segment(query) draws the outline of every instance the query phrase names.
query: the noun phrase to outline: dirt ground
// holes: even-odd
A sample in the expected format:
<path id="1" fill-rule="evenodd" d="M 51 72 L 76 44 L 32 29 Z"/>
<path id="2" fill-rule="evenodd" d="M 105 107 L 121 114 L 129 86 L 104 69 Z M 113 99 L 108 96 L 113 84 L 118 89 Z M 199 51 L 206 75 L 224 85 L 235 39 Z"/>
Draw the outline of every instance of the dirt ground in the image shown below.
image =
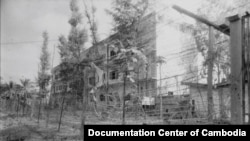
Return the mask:
<path id="1" fill-rule="evenodd" d="M 61 127 L 58 133 L 58 111 L 52 111 L 50 115 L 49 122 L 48 126 L 46 126 L 45 115 L 40 119 L 38 125 L 38 121 L 37 117 L 31 118 L 27 116 L 18 116 L 14 114 L 0 111 L 0 140 L 7 141 L 14 140 L 37 141 L 77 141 L 81 139 L 80 135 L 80 131 L 81 111 L 79 111 L 74 114 L 68 112 L 64 112 Z M 92 113 L 87 113 L 86 124 L 121 124 L 121 120 L 120 116 L 116 117 L 117 118 L 112 117 L 108 117 L 104 120 L 99 118 Z M 152 124 L 163 124 L 159 119 L 151 117 L 137 117 L 139 118 L 131 117 L 126 117 L 126 124 L 135 124 L 142 125 L 143 123 Z"/>
<path id="2" fill-rule="evenodd" d="M 44 119 L 39 120 L 39 125 L 36 118 L 24 117 L 18 117 L 18 119 L 15 115 L 6 113 L 1 113 L 0 118 L 0 140 L 15 140 L 20 139 L 18 140 L 32 141 L 36 140 L 37 141 L 42 141 L 46 140 L 47 141 L 72 140 L 76 140 L 76 141 L 80 140 L 80 130 L 74 125 L 79 125 L 80 122 L 76 123 L 73 123 L 78 120 L 71 119 L 72 121 L 71 123 L 62 121 L 62 126 L 61 124 L 60 132 L 57 131 L 58 127 L 58 122 L 55 121 L 53 117 L 51 117 L 51 119 L 47 127 L 46 128 L 46 123 Z"/>

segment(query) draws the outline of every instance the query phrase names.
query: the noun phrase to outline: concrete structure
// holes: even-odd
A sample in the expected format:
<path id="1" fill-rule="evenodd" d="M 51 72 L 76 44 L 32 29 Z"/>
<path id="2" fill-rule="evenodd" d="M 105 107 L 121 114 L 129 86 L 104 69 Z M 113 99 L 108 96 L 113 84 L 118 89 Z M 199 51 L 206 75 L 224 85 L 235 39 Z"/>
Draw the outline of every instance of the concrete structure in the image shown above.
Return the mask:
<path id="1" fill-rule="evenodd" d="M 213 88 L 213 100 L 214 106 L 213 117 L 214 119 L 218 119 L 229 120 L 231 116 L 230 109 L 231 105 L 230 98 L 230 84 L 228 83 L 220 83 L 222 84 L 215 85 Z M 207 104 L 208 106 L 207 99 L 207 84 L 194 83 L 186 82 L 182 82 L 183 85 L 185 85 L 189 86 L 190 99 L 195 106 L 195 110 L 197 114 L 198 117 L 206 117 L 208 113 L 207 112 Z M 246 103 L 246 114 L 248 110 L 248 107 Z M 247 100 L 248 98 L 247 96 L 245 98 L 247 104 Z M 248 117 L 246 115 L 246 121 L 248 121 Z M 247 92 L 247 83 L 246 85 L 246 94 Z"/>
<path id="2" fill-rule="evenodd" d="M 163 118 L 168 120 L 175 119 L 184 119 L 193 118 L 197 115 L 194 115 L 194 112 L 192 108 L 193 105 L 192 104 L 190 101 L 191 97 L 189 94 L 182 95 L 178 95 L 168 94 L 169 95 L 164 95 L 162 96 L 163 110 Z M 158 95 L 156 98 L 156 109 L 160 109 L 160 98 Z M 158 111 L 158 115 L 160 114 Z"/>
<path id="3" fill-rule="evenodd" d="M 99 87 L 94 91 L 96 98 L 97 102 L 104 102 L 108 92 L 109 97 L 108 100 L 110 104 L 114 104 L 119 105 L 122 99 L 123 91 L 123 79 L 122 75 L 120 71 L 120 66 L 114 64 L 115 59 L 111 59 L 117 54 L 115 48 L 109 47 L 109 44 L 117 38 L 117 34 L 115 34 L 104 40 L 99 42 L 96 46 L 92 46 L 84 52 L 83 56 L 92 60 L 101 60 L 92 62 L 102 71 L 102 78 L 97 78 L 96 73 L 94 73 L 94 70 L 89 70 L 88 73 L 89 86 L 88 84 L 89 92 L 93 89 L 96 82 L 95 80 L 99 79 L 103 85 Z M 157 93 L 157 86 L 156 77 L 157 69 L 155 61 L 156 61 L 156 17 L 155 13 L 151 13 L 142 19 L 138 25 L 137 29 L 139 34 L 136 42 L 139 48 L 143 48 L 143 53 L 146 55 L 148 63 L 148 71 L 146 72 L 141 71 L 139 68 L 137 72 L 133 74 L 134 80 L 139 80 L 134 83 L 127 81 L 126 88 L 126 94 L 135 94 L 141 96 L 141 98 L 144 96 L 155 96 Z M 65 90 L 69 86 L 71 82 L 67 84 L 61 83 L 59 75 L 59 70 L 60 66 L 56 66 L 52 71 L 53 77 L 53 85 L 52 94 L 56 94 L 61 92 Z M 110 67 L 105 67 L 108 65 Z"/>

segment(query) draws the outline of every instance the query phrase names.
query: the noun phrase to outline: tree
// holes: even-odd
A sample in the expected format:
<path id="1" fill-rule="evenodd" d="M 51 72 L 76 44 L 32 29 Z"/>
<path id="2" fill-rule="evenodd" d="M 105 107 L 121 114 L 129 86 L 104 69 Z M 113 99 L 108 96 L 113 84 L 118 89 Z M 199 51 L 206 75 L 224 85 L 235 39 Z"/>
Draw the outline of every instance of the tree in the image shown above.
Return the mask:
<path id="1" fill-rule="evenodd" d="M 83 59 L 82 61 L 83 57 L 82 55 L 85 50 L 84 46 L 88 39 L 87 33 L 86 29 L 82 29 L 80 26 L 82 20 L 82 16 L 77 5 L 76 0 L 71 0 L 70 5 L 70 9 L 72 13 L 72 15 L 69 21 L 69 23 L 71 26 L 71 30 L 69 34 L 67 40 L 64 36 L 60 36 L 59 39 L 60 44 L 58 46 L 59 51 L 61 59 L 60 70 L 60 75 L 61 81 L 68 85 L 69 81 L 78 82 L 77 85 L 77 93 L 82 93 L 83 103 L 82 121 L 82 132 L 80 133 L 83 133 L 83 127 L 85 123 L 85 117 L 86 101 L 87 91 L 80 86 L 82 86 L 86 87 L 86 83 L 87 84 L 82 76 L 86 75 L 83 70 L 86 66 L 86 60 L 84 63 Z M 59 124 L 58 128 L 58 132 L 60 129 L 61 119 L 62 117 L 63 107 L 65 96 L 67 91 L 67 87 L 63 93 L 63 101 L 61 107 L 61 112 Z"/>
<path id="2" fill-rule="evenodd" d="M 114 44 L 110 46 L 113 47 L 118 48 L 118 53 L 116 57 L 116 65 L 120 64 L 120 75 L 123 75 L 124 86 L 123 95 L 123 116 L 122 124 L 125 124 L 125 104 L 126 86 L 127 80 L 129 80 L 133 83 L 134 83 L 133 74 L 135 70 L 129 68 L 134 68 L 139 61 L 140 60 L 144 62 L 144 69 L 146 69 L 146 65 L 147 61 L 146 57 L 143 53 L 141 49 L 137 46 L 139 44 L 136 39 L 137 39 L 139 34 L 137 28 L 138 25 L 140 21 L 145 14 L 148 7 L 148 1 L 146 0 L 139 0 L 135 1 L 129 0 L 114 0 L 114 3 L 112 11 L 108 10 L 107 11 L 113 18 L 114 22 L 114 26 L 113 30 L 116 32 L 117 38 L 114 43 Z"/>
<path id="3" fill-rule="evenodd" d="M 13 106 L 12 102 L 13 104 L 14 89 L 14 82 L 12 81 L 8 81 L 10 82 L 6 83 L 5 87 L 7 94 L 6 93 L 5 97 L 7 101 L 6 106 L 5 104 L 6 107 L 4 108 L 11 111 Z M 8 109 L 9 108 L 11 109 Z"/>
<path id="4" fill-rule="evenodd" d="M 226 4 L 224 0 L 204 0 L 206 1 L 202 1 L 200 6 L 197 10 L 198 15 L 207 19 L 218 25 L 224 24 L 225 22 L 225 18 L 233 15 L 236 13 L 244 13 L 250 6 L 246 0 L 241 0 L 237 1 L 233 0 L 231 2 L 235 4 L 230 4 L 230 2 L 227 3 Z M 219 83 L 221 82 L 222 78 L 228 80 L 229 78 L 230 69 L 229 68 L 230 64 L 229 49 L 228 50 L 229 42 L 229 38 L 222 33 L 218 31 L 216 31 L 214 36 L 216 41 L 213 54 L 214 73 L 215 73 L 217 77 L 215 79 L 216 82 Z M 203 72 L 205 72 L 201 75 L 205 75 L 207 74 L 206 69 L 209 62 L 209 60 L 207 54 L 209 42 L 208 41 L 208 26 L 200 22 L 196 21 L 195 24 L 179 23 L 178 24 L 180 29 L 185 33 L 189 33 L 192 37 L 195 45 L 197 49 L 197 51 L 201 53 L 204 59 L 203 64 Z M 189 41 L 190 43 L 190 39 L 186 39 Z M 212 11 L 214 12 L 209 12 Z"/>
<path id="5" fill-rule="evenodd" d="M 93 3 L 93 1 L 91 1 L 91 8 L 89 9 L 87 5 L 86 0 L 83 0 L 84 4 L 84 13 L 87 19 L 90 29 L 91 34 L 92 44 L 94 46 L 99 42 L 98 31 L 97 22 L 95 18 L 96 8 Z"/>
<path id="6" fill-rule="evenodd" d="M 50 66 L 49 62 L 49 58 L 50 56 L 48 50 L 48 34 L 45 30 L 42 35 L 43 37 L 43 43 L 41 51 L 40 60 L 39 68 L 38 73 L 38 77 L 37 81 L 39 88 L 39 104 L 38 121 L 38 125 L 39 123 L 40 114 L 41 108 L 41 104 L 42 98 L 45 98 L 47 94 L 47 88 L 49 84 L 50 77 L 49 72 L 49 66 Z"/>
<path id="7" fill-rule="evenodd" d="M 27 89 L 30 83 L 30 80 L 28 79 L 20 79 L 21 84 L 23 88 L 24 94 L 22 97 L 23 112 L 23 116 L 24 114 L 26 104 L 27 96 L 28 92 L 27 94 Z"/>
<path id="8" fill-rule="evenodd" d="M 0 95 L 2 95 L 7 91 L 9 90 L 8 83 L 1 83 L 0 88 L 1 88 L 0 91 Z"/>

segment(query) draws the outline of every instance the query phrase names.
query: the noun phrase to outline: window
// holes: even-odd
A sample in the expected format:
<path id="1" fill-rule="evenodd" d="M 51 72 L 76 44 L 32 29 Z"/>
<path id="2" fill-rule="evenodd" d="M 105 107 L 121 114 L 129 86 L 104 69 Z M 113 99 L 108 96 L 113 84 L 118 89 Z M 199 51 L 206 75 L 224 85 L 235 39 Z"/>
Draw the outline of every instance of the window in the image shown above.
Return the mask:
<path id="1" fill-rule="evenodd" d="M 195 105 L 195 100 L 192 100 L 192 105 Z"/>
<path id="2" fill-rule="evenodd" d="M 110 79 L 113 80 L 118 79 L 118 71 L 114 71 L 110 72 Z"/>
<path id="3" fill-rule="evenodd" d="M 195 100 L 192 100 L 192 111 L 195 111 Z"/>
<path id="4" fill-rule="evenodd" d="M 127 94 L 124 98 L 125 101 L 127 101 L 131 100 L 131 94 L 129 94 L 131 93 Z"/>
<path id="5" fill-rule="evenodd" d="M 109 97 L 109 101 L 112 102 L 113 102 L 113 98 L 111 97 Z"/>
<path id="6" fill-rule="evenodd" d="M 113 50 L 111 50 L 110 53 L 110 57 L 112 57 L 116 55 L 116 52 Z"/>
<path id="7" fill-rule="evenodd" d="M 64 92 L 65 91 L 67 91 L 67 87 L 69 86 L 65 85 L 63 87 Z"/>
<path id="8" fill-rule="evenodd" d="M 105 97 L 102 93 L 99 98 L 100 98 L 100 101 L 105 101 Z"/>
<path id="9" fill-rule="evenodd" d="M 113 100 L 112 93 L 109 93 L 109 101 L 112 102 L 113 102 Z"/>
<path id="10" fill-rule="evenodd" d="M 106 74 L 104 73 L 103 75 L 103 79 L 106 80 Z"/>
<path id="11" fill-rule="evenodd" d="M 173 96 L 173 92 L 171 91 L 169 91 L 168 94 L 169 96 Z"/>
<path id="12" fill-rule="evenodd" d="M 89 80 L 89 84 L 94 86 L 95 84 L 95 77 L 90 77 Z"/>
<path id="13" fill-rule="evenodd" d="M 53 75 L 55 76 L 55 80 L 58 80 L 59 79 L 59 75 L 57 74 Z"/>

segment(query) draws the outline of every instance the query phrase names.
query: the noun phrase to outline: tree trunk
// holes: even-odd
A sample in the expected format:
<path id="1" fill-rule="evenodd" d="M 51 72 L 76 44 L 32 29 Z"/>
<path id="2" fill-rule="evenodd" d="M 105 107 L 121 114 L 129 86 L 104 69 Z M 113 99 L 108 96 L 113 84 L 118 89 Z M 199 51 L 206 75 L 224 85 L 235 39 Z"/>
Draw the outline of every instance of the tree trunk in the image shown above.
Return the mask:
<path id="1" fill-rule="evenodd" d="M 18 114 L 19 110 L 19 95 L 17 95 L 17 118 L 18 120 L 18 116 L 19 112 Z"/>
<path id="2" fill-rule="evenodd" d="M 82 117 L 81 122 L 81 127 L 82 131 L 81 132 L 83 141 L 84 141 L 84 128 L 86 116 L 84 111 Z"/>
<path id="3" fill-rule="evenodd" d="M 40 117 L 41 107 L 42 99 L 40 97 L 39 102 L 39 106 L 38 119 L 38 126 L 39 124 Z"/>
<path id="4" fill-rule="evenodd" d="M 23 96 L 24 100 L 22 104 L 22 115 L 24 116 L 26 104 L 26 94 L 24 94 L 24 98 Z"/>
<path id="5" fill-rule="evenodd" d="M 49 120 L 50 116 L 50 98 L 48 104 L 47 102 L 47 107 L 46 108 L 47 112 L 46 115 L 47 113 L 46 118 L 46 127 L 48 127 Z"/>
<path id="6" fill-rule="evenodd" d="M 63 100 L 61 106 L 60 115 L 59 119 L 58 132 L 60 131 L 61 122 L 63 113 L 63 108 L 64 110 L 63 106 L 64 108 L 65 95 L 67 93 L 64 93 Z"/>
<path id="7" fill-rule="evenodd" d="M 219 104 L 220 114 L 220 118 L 223 119 L 225 118 L 225 114 L 224 116 L 225 110 L 224 112 L 225 109 L 224 108 L 223 95 L 223 88 L 220 88 L 218 93 L 219 95 Z"/>
<path id="8" fill-rule="evenodd" d="M 208 56 L 209 60 L 207 61 L 209 61 L 208 70 L 208 79 L 207 77 L 208 89 L 207 98 L 208 106 L 207 104 L 208 108 L 208 120 L 210 123 L 213 119 L 213 94 L 212 90 L 213 86 L 213 74 L 212 76 L 213 70 L 213 46 L 214 42 L 213 38 L 214 40 L 213 28 L 211 27 L 209 27 L 209 43 Z"/>
<path id="9" fill-rule="evenodd" d="M 137 74 L 137 96 L 140 100 L 141 99 L 140 96 L 141 98 L 140 93 L 140 83 L 139 72 L 140 72 L 138 67 Z M 138 102 L 136 105 L 136 110 L 135 117 L 137 120 L 138 116 L 138 115 L 140 103 Z"/>
<path id="10" fill-rule="evenodd" d="M 123 106 L 122 119 L 122 124 L 125 125 L 126 124 L 125 121 L 125 105 L 126 107 L 125 102 L 126 88 L 126 81 L 127 73 L 125 70 L 124 77 L 124 85 L 123 89 L 124 87 L 123 92 Z"/>
<path id="11" fill-rule="evenodd" d="M 106 94 L 107 92 L 106 97 L 105 99 L 108 107 L 109 103 L 109 98 L 108 100 L 109 96 L 108 98 L 109 92 L 109 66 L 108 68 L 109 60 L 109 46 L 107 46 L 107 77 L 106 75 L 107 79 L 106 77 L 107 81 L 107 85 L 106 83 L 107 87 L 106 90 L 107 90 Z"/>
<path id="12" fill-rule="evenodd" d="M 86 113 L 87 101 L 88 87 L 87 88 L 88 82 L 88 80 L 87 75 L 88 77 L 87 71 L 85 71 L 83 76 L 84 80 L 83 83 L 84 85 L 83 94 L 82 98 L 83 97 L 82 111 L 81 126 L 81 136 L 84 141 L 84 129 L 86 117 Z"/>

